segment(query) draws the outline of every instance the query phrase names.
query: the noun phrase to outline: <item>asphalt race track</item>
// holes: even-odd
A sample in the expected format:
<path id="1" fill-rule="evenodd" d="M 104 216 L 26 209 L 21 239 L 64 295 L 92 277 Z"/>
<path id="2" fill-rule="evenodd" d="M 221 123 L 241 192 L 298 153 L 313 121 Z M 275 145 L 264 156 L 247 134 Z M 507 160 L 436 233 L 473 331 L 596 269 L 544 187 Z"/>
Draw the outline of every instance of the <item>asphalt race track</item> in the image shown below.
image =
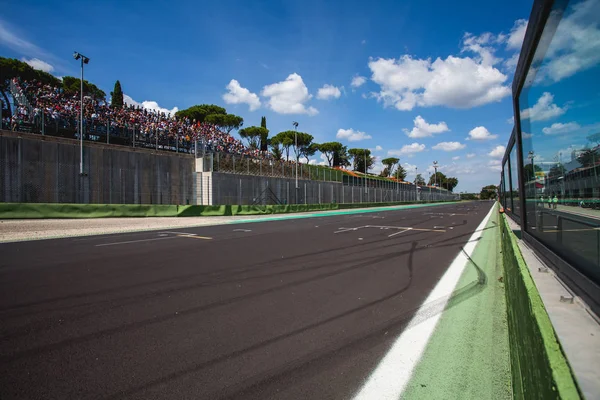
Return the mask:
<path id="1" fill-rule="evenodd" d="M 391 211 L 206 227 L 0 244 L 0 399 L 112 399 L 123 398 L 216 399 L 220 398 L 281 399 L 347 399 L 357 392 L 490 209 L 492 202 L 473 202 Z"/>

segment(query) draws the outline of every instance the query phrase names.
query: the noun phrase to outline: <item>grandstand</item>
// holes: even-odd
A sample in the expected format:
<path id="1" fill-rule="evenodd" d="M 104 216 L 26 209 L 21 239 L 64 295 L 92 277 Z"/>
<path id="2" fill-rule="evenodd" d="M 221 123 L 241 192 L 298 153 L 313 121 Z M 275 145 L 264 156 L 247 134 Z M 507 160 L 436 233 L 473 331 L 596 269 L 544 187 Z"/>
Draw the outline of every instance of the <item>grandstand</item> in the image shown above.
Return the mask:
<path id="1" fill-rule="evenodd" d="M 84 96 L 83 140 L 113 145 L 195 155 L 206 160 L 203 170 L 250 175 L 281 177 L 295 177 L 297 163 L 293 160 L 276 160 L 270 152 L 246 146 L 238 139 L 214 125 L 126 104 L 122 108 L 111 107 L 104 99 L 93 95 L 90 90 L 90 95 Z M 63 88 L 35 79 L 28 80 L 16 77 L 10 81 L 9 90 L 14 102 L 14 112 L 12 117 L 3 119 L 3 129 L 15 131 L 68 138 L 79 138 L 78 128 L 81 103 L 79 93 L 67 93 Z M 319 166 L 299 163 L 297 170 L 299 179 L 339 182 L 346 186 L 354 186 L 411 192 L 424 192 L 423 199 L 434 199 L 438 195 L 451 198 L 450 191 L 439 187 L 422 185 L 391 178 L 335 167 Z"/>

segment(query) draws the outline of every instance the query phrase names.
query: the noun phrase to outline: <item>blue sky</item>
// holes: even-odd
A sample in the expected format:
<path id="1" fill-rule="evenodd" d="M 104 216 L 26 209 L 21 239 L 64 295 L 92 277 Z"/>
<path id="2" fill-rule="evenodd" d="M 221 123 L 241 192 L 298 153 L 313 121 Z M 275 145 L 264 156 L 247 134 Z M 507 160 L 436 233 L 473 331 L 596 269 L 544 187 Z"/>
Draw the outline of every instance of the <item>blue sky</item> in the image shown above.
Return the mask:
<path id="1" fill-rule="evenodd" d="M 443 172 L 460 180 L 458 191 L 479 191 L 483 185 L 499 183 L 498 146 L 505 145 L 512 129 L 511 85 L 516 60 L 532 1 L 508 1 L 497 7 L 481 1 L 446 2 L 420 1 L 197 1 L 171 3 L 150 1 L 57 2 L 16 0 L 0 2 L 0 55 L 26 60 L 59 76 L 79 74 L 77 62 L 71 56 L 75 50 L 91 58 L 85 77 L 109 93 L 118 78 L 126 95 L 137 102 L 170 110 L 203 103 L 216 103 L 245 118 L 245 126 L 258 125 L 263 114 L 272 134 L 292 128 L 292 121 L 299 121 L 299 130 L 311 133 L 318 142 L 338 140 L 351 147 L 369 147 L 379 159 L 390 155 L 399 156 L 414 178 L 414 166 L 428 178 L 427 168 L 437 159 Z M 312 163 L 323 162 L 317 153 Z"/>

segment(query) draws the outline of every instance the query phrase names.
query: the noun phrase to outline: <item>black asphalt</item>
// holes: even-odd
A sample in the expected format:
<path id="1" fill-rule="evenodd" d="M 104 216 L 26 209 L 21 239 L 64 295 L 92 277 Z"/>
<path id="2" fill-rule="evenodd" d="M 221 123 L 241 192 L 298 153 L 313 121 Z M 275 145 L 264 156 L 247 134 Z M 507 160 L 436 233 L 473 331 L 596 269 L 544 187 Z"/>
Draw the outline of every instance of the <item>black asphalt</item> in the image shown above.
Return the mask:
<path id="1" fill-rule="evenodd" d="M 400 333 L 489 210 L 492 202 L 474 202 L 392 211 L 99 236 L 0 244 L 0 399 L 216 399 L 220 398 L 283 399 L 346 399 L 356 392 Z M 414 228 L 393 236 L 402 227 Z"/>

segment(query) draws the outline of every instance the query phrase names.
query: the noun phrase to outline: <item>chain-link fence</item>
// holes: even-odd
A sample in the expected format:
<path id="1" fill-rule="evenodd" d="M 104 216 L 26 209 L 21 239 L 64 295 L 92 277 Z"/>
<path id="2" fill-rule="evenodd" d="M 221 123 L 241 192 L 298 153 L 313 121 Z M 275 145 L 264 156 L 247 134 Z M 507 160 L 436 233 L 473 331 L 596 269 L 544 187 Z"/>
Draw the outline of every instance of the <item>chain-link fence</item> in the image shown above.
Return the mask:
<path id="1" fill-rule="evenodd" d="M 249 175 L 212 172 L 211 185 L 202 185 L 198 198 L 205 202 L 212 204 L 310 204 L 339 203 L 396 202 L 435 201 L 446 201 L 457 200 L 457 195 L 450 192 L 442 192 L 406 185 L 390 188 L 346 185 L 339 182 L 334 182 L 306 180 L 299 180 L 297 187 L 295 179 L 291 178 L 253 176 Z"/>
<path id="2" fill-rule="evenodd" d="M 83 146 L 83 176 L 79 172 L 79 146 L 74 143 L 69 143 L 4 136 L 0 136 L 0 202 L 77 203 L 138 204 L 195 204 L 195 187 L 194 158 L 190 156 L 167 154 L 158 154 L 140 151 L 125 151 L 104 146 Z"/>

